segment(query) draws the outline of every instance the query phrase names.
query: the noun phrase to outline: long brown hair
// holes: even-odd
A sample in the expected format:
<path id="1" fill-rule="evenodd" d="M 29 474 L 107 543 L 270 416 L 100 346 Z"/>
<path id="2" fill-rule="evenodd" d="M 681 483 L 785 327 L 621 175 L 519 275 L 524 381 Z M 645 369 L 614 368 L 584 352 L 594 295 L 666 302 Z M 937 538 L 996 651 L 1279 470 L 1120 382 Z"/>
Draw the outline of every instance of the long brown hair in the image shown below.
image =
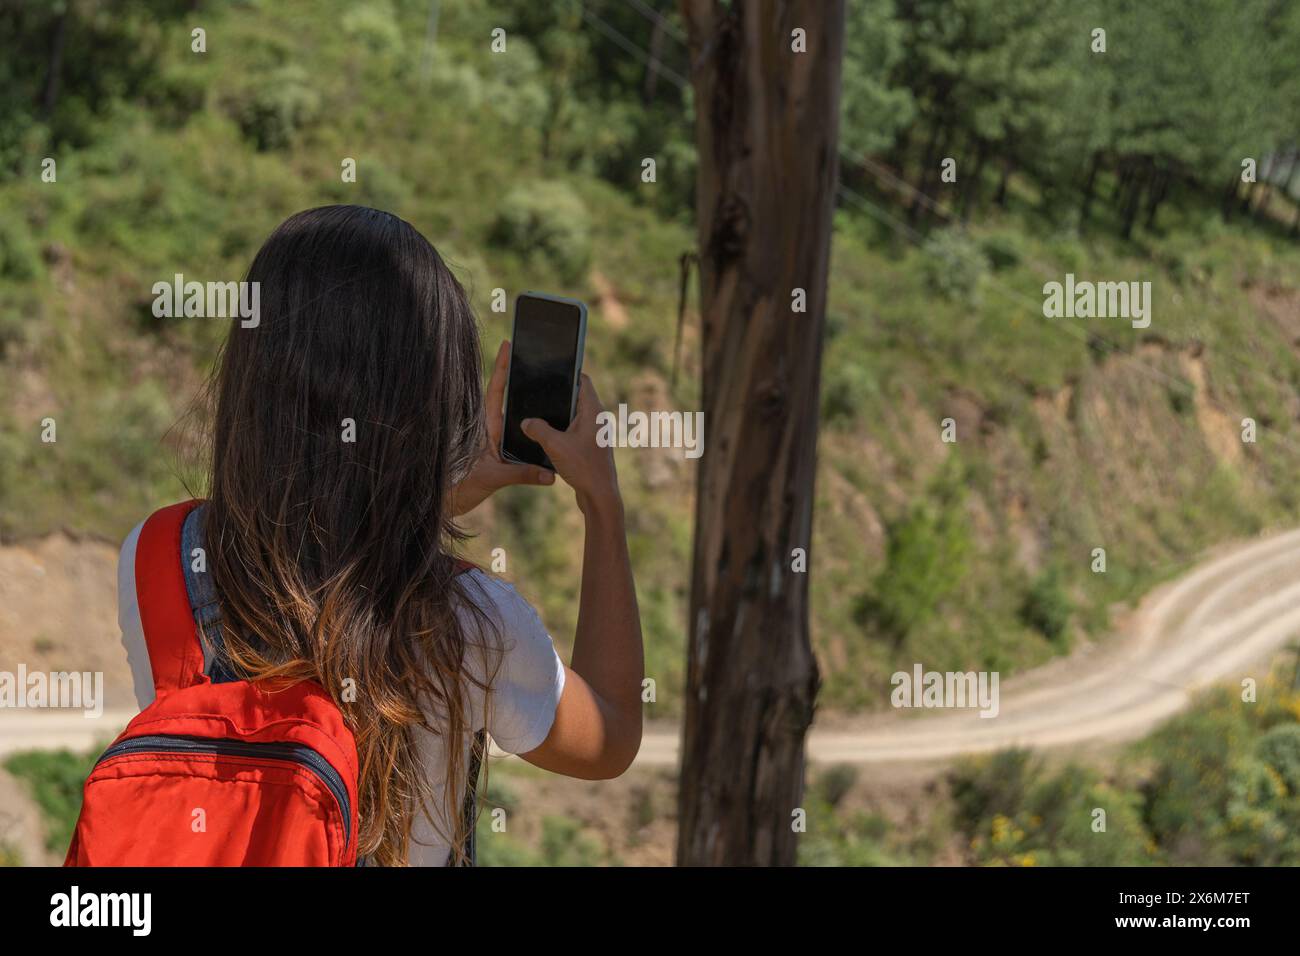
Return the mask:
<path id="1" fill-rule="evenodd" d="M 464 537 L 447 510 L 449 488 L 466 474 L 484 436 L 478 328 L 463 289 L 427 240 L 411 225 L 391 214 L 359 206 L 328 206 L 298 213 L 281 224 L 258 251 L 246 280 L 261 283 L 258 322 L 233 323 L 213 377 L 209 399 L 214 404 L 209 501 L 204 527 L 212 574 L 222 606 L 226 652 L 236 668 L 251 678 L 315 679 L 335 698 L 356 738 L 359 758 L 359 851 L 381 866 L 406 864 L 414 821 L 440 801 L 451 832 L 442 834 L 458 852 L 466 834 L 456 795 L 465 778 L 464 742 L 470 732 L 465 689 L 471 681 L 487 688 L 466 668 L 467 635 L 457 607 L 475 608 L 457 581 L 451 547 Z M 448 760 L 445 792 L 434 795 L 416 743 L 422 729 L 442 736 Z"/>

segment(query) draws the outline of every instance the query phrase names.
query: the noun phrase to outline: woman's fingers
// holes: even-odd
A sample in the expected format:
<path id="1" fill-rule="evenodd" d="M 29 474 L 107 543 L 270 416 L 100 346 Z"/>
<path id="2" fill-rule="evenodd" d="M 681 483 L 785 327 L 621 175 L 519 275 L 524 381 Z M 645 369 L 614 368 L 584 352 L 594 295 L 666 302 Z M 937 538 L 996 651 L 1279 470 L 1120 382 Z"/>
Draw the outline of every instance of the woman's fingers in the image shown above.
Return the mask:
<path id="1" fill-rule="evenodd" d="M 511 477 L 510 484 L 549 485 L 553 484 L 555 480 L 555 473 L 547 469 L 529 465 L 517 464 L 511 464 Z"/>
<path id="2" fill-rule="evenodd" d="M 575 422 L 580 420 L 594 428 L 595 418 L 603 409 L 593 383 L 589 376 L 585 372 L 581 375 Z"/>
<path id="3" fill-rule="evenodd" d="M 519 424 L 524 434 L 542 447 L 550 458 L 551 452 L 556 446 L 556 442 L 564 433 L 557 430 L 544 420 L 536 418 L 527 418 Z"/>
<path id="4" fill-rule="evenodd" d="M 481 477 L 491 491 L 511 485 L 548 485 L 554 483 L 554 473 L 538 466 L 506 461 L 498 459 L 484 464 Z"/>
<path id="5" fill-rule="evenodd" d="M 501 461 L 493 463 L 488 477 L 493 489 L 514 485 L 549 485 L 554 483 L 554 473 L 547 469 L 532 465 Z"/>
<path id="6" fill-rule="evenodd" d="M 489 435 L 494 449 L 499 444 L 502 425 L 504 396 L 508 374 L 510 353 L 510 342 L 503 340 L 499 347 L 487 388 L 485 411 Z"/>

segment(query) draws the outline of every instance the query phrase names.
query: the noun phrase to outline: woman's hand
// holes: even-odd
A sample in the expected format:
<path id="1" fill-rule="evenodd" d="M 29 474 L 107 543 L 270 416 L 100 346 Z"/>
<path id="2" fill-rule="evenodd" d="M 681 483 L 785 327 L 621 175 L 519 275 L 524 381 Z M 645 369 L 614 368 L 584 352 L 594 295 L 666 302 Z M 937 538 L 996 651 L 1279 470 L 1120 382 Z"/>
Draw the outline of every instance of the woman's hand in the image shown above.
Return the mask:
<path id="1" fill-rule="evenodd" d="M 612 450 L 597 443 L 598 417 L 604 409 L 589 377 L 582 374 L 575 417 L 566 431 L 557 430 L 541 419 L 532 418 L 521 421 L 521 428 L 525 435 L 541 445 L 560 476 L 574 489 L 579 506 L 585 514 L 591 515 L 592 509 L 603 510 L 610 506 L 621 508 L 621 502 Z"/>
<path id="2" fill-rule="evenodd" d="M 485 404 L 486 424 L 486 440 L 470 472 L 452 491 L 451 511 L 454 517 L 463 515 L 479 505 L 498 489 L 512 485 L 549 485 L 554 483 L 554 473 L 538 466 L 509 462 L 503 459 L 500 452 L 504 411 L 504 395 L 510 355 L 510 343 L 504 340 L 500 345 L 488 385 Z"/>

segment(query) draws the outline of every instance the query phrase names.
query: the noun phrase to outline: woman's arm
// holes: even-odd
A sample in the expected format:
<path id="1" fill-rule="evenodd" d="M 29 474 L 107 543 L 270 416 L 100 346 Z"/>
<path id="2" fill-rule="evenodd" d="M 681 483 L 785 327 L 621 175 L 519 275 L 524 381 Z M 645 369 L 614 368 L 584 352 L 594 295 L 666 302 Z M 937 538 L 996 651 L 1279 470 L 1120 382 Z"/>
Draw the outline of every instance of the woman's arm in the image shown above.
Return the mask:
<path id="1" fill-rule="evenodd" d="M 564 433 L 535 418 L 522 423 L 523 432 L 542 446 L 561 477 L 573 487 L 586 524 L 581 598 L 571 666 L 566 669 L 565 684 L 550 733 L 540 746 L 520 756 L 532 764 L 554 772 L 590 780 L 616 777 L 628 768 L 640 747 L 642 727 L 641 684 L 645 673 L 639 616 L 626 539 L 623 508 L 611 450 L 596 443 L 597 419 L 602 407 L 588 376 L 582 376 L 576 417 Z"/>

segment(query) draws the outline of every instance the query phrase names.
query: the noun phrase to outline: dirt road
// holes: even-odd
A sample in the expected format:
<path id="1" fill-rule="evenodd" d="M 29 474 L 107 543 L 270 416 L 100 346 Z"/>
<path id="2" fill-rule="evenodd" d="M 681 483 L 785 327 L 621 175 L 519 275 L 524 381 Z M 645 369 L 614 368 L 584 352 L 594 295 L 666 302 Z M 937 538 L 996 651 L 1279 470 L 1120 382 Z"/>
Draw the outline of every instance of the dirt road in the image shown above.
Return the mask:
<path id="1" fill-rule="evenodd" d="M 1294 531 L 1219 550 L 1180 578 L 1157 589 L 1145 599 L 1127 624 L 1108 640 L 1001 683 L 999 715 L 984 719 L 975 711 L 889 711 L 834 729 L 814 729 L 807 746 L 813 763 L 881 764 L 940 760 L 1014 746 L 1045 748 L 1116 743 L 1139 737 L 1185 707 L 1194 691 L 1223 680 L 1238 686 L 1244 678 L 1262 679 L 1264 663 L 1300 632 L 1300 531 Z M 677 760 L 678 735 L 671 731 L 654 731 L 646 736 L 637 763 L 652 766 L 674 765 Z"/>
<path id="2" fill-rule="evenodd" d="M 1300 632 L 1300 530 L 1243 543 L 1211 555 L 1189 573 L 1149 594 L 1126 625 L 1109 639 L 1000 684 L 1000 710 L 995 718 L 980 718 L 977 711 L 891 711 L 830 729 L 815 728 L 809 740 L 809 759 L 816 763 L 875 764 L 940 760 L 1012 746 L 1040 748 L 1120 742 L 1142 735 L 1186 706 L 1193 691 L 1220 680 L 1236 684 L 1246 677 L 1263 678 L 1263 663 Z M 88 747 L 112 737 L 132 714 L 117 708 L 92 721 L 69 713 L 0 711 L 0 753 L 39 747 Z M 677 762 L 678 734 L 670 724 L 648 730 L 637 764 L 650 767 L 672 766 Z"/>

